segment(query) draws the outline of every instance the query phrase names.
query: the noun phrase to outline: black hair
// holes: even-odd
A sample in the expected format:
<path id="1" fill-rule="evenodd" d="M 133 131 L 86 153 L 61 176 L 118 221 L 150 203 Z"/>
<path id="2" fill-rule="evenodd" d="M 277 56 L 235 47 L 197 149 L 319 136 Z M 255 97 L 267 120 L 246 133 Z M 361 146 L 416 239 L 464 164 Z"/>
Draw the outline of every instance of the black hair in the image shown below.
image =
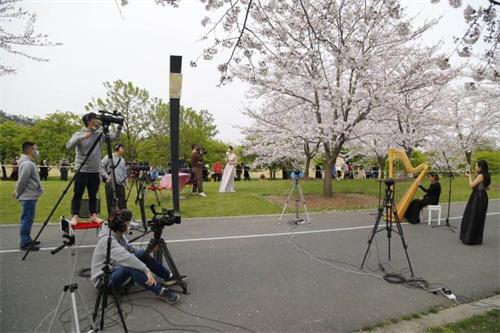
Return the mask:
<path id="1" fill-rule="evenodd" d="M 32 148 L 35 144 L 35 143 L 28 141 L 27 141 L 22 144 L 22 149 L 23 153 L 27 153 L 28 150 Z"/>
<path id="2" fill-rule="evenodd" d="M 480 168 L 479 174 L 482 174 L 483 176 L 483 183 L 485 187 L 487 187 L 491 184 L 491 180 L 489 172 L 489 168 L 487 163 L 486 160 L 479 160 L 478 159 L 477 164 Z"/>
<path id="3" fill-rule="evenodd" d="M 114 151 L 118 151 L 119 149 L 123 147 L 124 148 L 126 147 L 122 144 L 117 144 L 116 146 L 115 144 Z"/>
<path id="4" fill-rule="evenodd" d="M 436 181 L 439 181 L 439 175 L 435 172 L 430 172 L 429 175 L 429 177 L 433 177 Z"/>
<path id="5" fill-rule="evenodd" d="M 232 150 L 233 150 L 233 146 L 227 146 Z"/>
<path id="6" fill-rule="evenodd" d="M 127 209 L 123 209 L 120 213 L 116 214 L 113 215 L 110 219 L 109 223 L 109 227 L 112 231 L 117 232 L 125 232 L 127 227 L 126 226 L 126 222 L 128 222 L 132 220 L 132 213 L 131 211 Z"/>
<path id="7" fill-rule="evenodd" d="M 93 112 L 89 112 L 91 113 L 85 114 L 82 118 L 82 120 L 86 128 L 88 126 L 89 122 L 93 119 L 97 118 L 97 114 Z"/>

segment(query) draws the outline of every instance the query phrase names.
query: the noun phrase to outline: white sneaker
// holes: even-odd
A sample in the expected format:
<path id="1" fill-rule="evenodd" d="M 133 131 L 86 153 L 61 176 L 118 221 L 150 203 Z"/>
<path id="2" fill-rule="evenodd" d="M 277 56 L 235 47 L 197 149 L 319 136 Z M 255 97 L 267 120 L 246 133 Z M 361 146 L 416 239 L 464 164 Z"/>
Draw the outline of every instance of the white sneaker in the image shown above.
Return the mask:
<path id="1" fill-rule="evenodd" d="M 198 195 L 203 197 L 207 197 L 207 196 L 204 192 L 200 192 L 199 194 L 198 192 Z"/>

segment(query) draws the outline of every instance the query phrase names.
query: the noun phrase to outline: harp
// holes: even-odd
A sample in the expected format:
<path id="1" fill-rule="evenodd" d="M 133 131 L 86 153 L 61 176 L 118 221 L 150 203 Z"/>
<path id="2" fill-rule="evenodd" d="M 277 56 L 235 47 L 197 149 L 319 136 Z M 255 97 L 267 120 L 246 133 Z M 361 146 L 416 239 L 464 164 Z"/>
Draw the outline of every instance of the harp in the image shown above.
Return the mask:
<path id="1" fill-rule="evenodd" d="M 398 216 L 400 220 L 403 218 L 407 210 L 419 187 L 419 183 L 424 179 L 429 167 L 427 164 L 423 163 L 417 166 L 413 167 L 410 160 L 403 149 L 388 148 L 389 177 L 398 180 L 395 173 L 395 162 L 398 158 L 403 163 L 405 170 L 405 175 L 409 174 L 413 175 L 414 179 L 404 194 L 397 198 L 396 207 Z"/>

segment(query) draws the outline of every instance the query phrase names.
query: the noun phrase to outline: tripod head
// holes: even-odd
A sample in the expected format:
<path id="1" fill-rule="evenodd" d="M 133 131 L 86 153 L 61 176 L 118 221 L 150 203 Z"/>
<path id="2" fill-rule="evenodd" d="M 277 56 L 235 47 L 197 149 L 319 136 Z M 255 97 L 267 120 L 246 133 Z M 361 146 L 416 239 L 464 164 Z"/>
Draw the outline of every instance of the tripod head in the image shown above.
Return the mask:
<path id="1" fill-rule="evenodd" d="M 162 231 L 165 226 L 170 226 L 174 224 L 181 224 L 181 217 L 179 213 L 174 211 L 174 209 L 167 209 L 163 208 L 161 212 L 157 212 L 153 203 L 150 207 L 154 217 L 150 220 L 148 220 L 148 225 L 154 233 L 156 237 L 161 236 Z"/>
<path id="2" fill-rule="evenodd" d="M 51 251 L 51 254 L 54 255 L 61 251 L 61 250 L 67 246 L 71 246 L 75 244 L 75 236 L 72 232 L 69 221 L 62 216 L 60 220 L 61 226 L 61 230 L 63 233 L 62 237 L 63 239 L 63 244 Z"/>

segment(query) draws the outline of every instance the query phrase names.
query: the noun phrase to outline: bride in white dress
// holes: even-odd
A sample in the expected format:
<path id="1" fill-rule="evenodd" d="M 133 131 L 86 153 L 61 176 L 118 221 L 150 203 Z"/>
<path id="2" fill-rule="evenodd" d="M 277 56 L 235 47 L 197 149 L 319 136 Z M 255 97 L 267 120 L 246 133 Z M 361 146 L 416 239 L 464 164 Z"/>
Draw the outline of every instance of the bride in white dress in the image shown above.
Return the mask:
<path id="1" fill-rule="evenodd" d="M 229 149 L 226 155 L 226 165 L 224 169 L 220 186 L 219 192 L 235 192 L 234 185 L 235 170 L 237 162 L 237 158 L 235 153 L 233 151 L 233 147 L 229 145 Z"/>

